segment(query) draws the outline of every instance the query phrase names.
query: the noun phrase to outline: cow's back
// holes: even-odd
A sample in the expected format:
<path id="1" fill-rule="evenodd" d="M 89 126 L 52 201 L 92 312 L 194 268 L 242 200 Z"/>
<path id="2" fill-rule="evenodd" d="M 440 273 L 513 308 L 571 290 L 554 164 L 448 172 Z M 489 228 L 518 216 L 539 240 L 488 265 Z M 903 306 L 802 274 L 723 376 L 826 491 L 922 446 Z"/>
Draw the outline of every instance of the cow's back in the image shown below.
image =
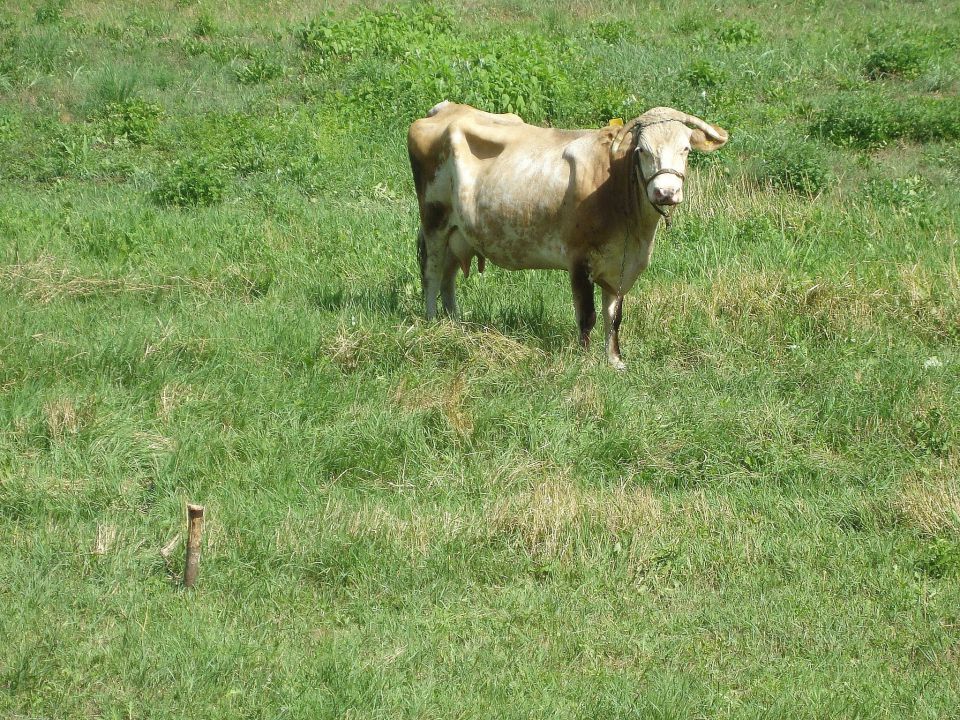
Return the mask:
<path id="1" fill-rule="evenodd" d="M 512 114 L 497 114 L 485 112 L 464 104 L 458 104 L 445 101 L 432 108 L 426 117 L 414 121 L 409 128 L 407 141 L 409 154 L 417 193 L 422 196 L 427 184 L 435 175 L 437 170 L 451 154 L 450 139 L 450 132 L 452 128 L 462 124 L 493 128 L 515 126 L 526 126 L 522 119 Z"/>

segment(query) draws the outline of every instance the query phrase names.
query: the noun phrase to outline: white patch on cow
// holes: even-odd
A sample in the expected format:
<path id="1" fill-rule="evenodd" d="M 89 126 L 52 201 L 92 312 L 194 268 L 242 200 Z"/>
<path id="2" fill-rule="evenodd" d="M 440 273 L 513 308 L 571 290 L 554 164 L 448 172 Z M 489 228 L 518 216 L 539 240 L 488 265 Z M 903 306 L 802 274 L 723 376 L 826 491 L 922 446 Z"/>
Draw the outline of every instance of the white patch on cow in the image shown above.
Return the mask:
<path id="1" fill-rule="evenodd" d="M 685 175 L 692 131 L 681 122 L 669 122 L 648 126 L 642 133 L 639 144 L 642 168 L 644 177 L 649 179 L 646 189 L 647 199 L 652 203 L 659 203 L 658 192 L 670 200 L 669 204 L 677 204 L 683 200 L 683 179 L 672 173 L 665 173 L 654 177 L 659 170 L 668 169 Z"/>
<path id="2" fill-rule="evenodd" d="M 462 132 L 453 128 L 450 133 L 451 157 L 439 171 L 427 194 L 428 200 L 452 199 L 451 226 L 456 225 L 475 252 L 508 269 L 541 268 L 563 269 L 568 267 L 567 250 L 562 232 L 556 221 L 565 192 L 568 172 L 557 148 L 540 148 L 518 154 L 504 153 L 499 156 L 483 159 L 473 155 Z"/>

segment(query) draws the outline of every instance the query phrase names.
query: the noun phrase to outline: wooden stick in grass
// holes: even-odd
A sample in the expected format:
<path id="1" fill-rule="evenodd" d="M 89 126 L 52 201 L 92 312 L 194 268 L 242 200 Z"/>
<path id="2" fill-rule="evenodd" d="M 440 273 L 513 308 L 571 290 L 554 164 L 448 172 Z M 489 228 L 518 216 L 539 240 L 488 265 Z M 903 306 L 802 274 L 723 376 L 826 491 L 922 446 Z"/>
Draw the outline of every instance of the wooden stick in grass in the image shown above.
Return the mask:
<path id="1" fill-rule="evenodd" d="M 196 504 L 188 504 L 188 534 L 186 546 L 186 563 L 184 572 L 183 583 L 185 587 L 190 588 L 195 584 L 199 569 L 202 529 L 203 531 L 204 507 Z"/>

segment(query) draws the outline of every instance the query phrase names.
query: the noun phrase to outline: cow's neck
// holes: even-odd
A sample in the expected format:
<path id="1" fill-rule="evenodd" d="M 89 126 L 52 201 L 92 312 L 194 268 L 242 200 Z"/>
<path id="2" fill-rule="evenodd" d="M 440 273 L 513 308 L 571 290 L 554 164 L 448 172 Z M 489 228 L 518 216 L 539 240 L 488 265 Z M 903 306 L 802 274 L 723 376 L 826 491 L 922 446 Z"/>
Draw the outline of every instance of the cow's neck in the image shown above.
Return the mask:
<path id="1" fill-rule="evenodd" d="M 640 187 L 633 174 L 633 146 L 628 146 L 619 149 L 611 161 L 610 176 L 614 183 L 619 200 L 616 204 L 621 207 L 621 215 L 626 219 L 627 229 L 633 239 L 646 241 L 652 239 L 660 222 L 661 216 L 647 198 L 646 188 Z"/>
<path id="2" fill-rule="evenodd" d="M 636 210 L 633 214 L 634 222 L 633 232 L 635 237 L 640 241 L 647 240 L 652 240 L 662 220 L 662 216 L 656 210 L 646 197 L 645 189 L 638 187 L 636 195 Z"/>
<path id="3" fill-rule="evenodd" d="M 641 186 L 634 180 L 633 167 L 633 148 L 629 147 L 620 152 L 614 160 L 615 166 L 613 176 L 619 179 L 625 222 L 624 230 L 632 241 L 643 245 L 652 243 L 662 217 L 648 200 L 645 188 Z"/>
<path id="4" fill-rule="evenodd" d="M 619 208 L 619 221 L 610 227 L 609 246 L 603 258 L 597 258 L 598 265 L 595 269 L 597 277 L 604 280 L 609 287 L 620 294 L 627 292 L 647 266 L 652 252 L 654 240 L 661 217 L 647 199 L 643 188 L 638 188 L 637 183 L 632 180 L 632 148 L 623 148 L 611 161 L 610 176 L 617 199 L 612 205 Z"/>

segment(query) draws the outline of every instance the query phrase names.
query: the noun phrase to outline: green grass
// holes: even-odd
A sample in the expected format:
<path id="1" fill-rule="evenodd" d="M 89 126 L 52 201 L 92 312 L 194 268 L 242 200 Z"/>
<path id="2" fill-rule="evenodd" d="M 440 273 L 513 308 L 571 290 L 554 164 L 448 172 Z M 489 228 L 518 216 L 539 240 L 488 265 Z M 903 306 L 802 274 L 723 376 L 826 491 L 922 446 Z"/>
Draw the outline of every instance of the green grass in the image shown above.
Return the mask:
<path id="1" fill-rule="evenodd" d="M 0 716 L 14 718 L 267 718 L 371 717 L 566 718 L 949 718 L 960 705 L 960 280 L 957 261 L 960 14 L 952 4 L 786 4 L 771 25 L 748 21 L 751 4 L 680 3 L 643 11 L 617 6 L 490 0 L 461 11 L 447 5 L 335 6 L 330 12 L 249 2 L 97 3 L 69 0 L 0 9 L 0 578 Z M 622 334 L 627 373 L 611 372 L 600 351 L 577 351 L 568 282 L 563 273 L 488 271 L 460 282 L 463 324 L 423 323 L 414 244 L 418 220 L 404 144 L 406 124 L 446 97 L 560 126 L 591 126 L 669 104 L 730 129 L 729 146 L 696 162 L 673 227 L 660 236 L 651 267 L 627 300 Z M 183 543 L 165 560 L 159 551 L 183 530 L 185 501 L 203 502 L 208 515 L 198 587 L 180 589 Z"/>

